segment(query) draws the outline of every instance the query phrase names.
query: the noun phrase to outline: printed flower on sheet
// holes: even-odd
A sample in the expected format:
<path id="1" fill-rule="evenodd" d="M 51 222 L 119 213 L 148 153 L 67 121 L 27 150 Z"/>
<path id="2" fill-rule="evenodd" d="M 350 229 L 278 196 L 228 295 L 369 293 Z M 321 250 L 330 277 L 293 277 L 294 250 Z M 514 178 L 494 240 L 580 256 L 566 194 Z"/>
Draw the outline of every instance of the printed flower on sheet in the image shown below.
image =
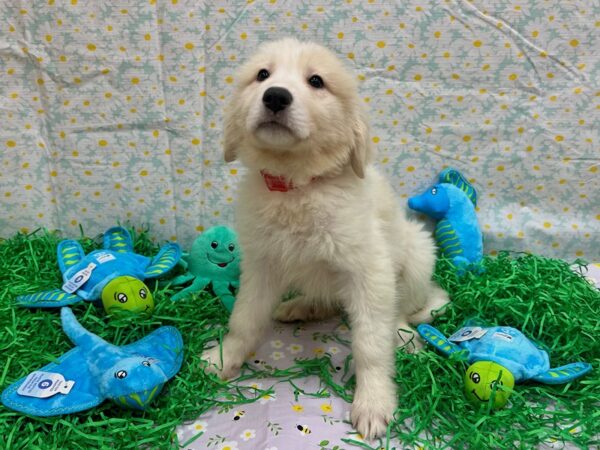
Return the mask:
<path id="1" fill-rule="evenodd" d="M 253 429 L 245 429 L 240 435 L 241 439 L 244 441 L 248 441 L 256 437 L 256 431 Z"/>
<path id="2" fill-rule="evenodd" d="M 333 412 L 333 408 L 331 402 L 327 403 L 322 403 L 320 406 L 321 412 L 322 410 L 325 414 L 329 414 Z"/>
<path id="3" fill-rule="evenodd" d="M 297 354 L 302 352 L 304 348 L 303 345 L 294 343 L 295 344 L 290 344 L 287 348 L 288 351 L 292 354 Z"/>
<path id="4" fill-rule="evenodd" d="M 277 349 L 282 348 L 284 344 L 283 341 L 279 340 L 275 340 L 271 341 L 271 345 L 272 347 Z"/>
<path id="5" fill-rule="evenodd" d="M 276 361 L 281 359 L 285 357 L 285 354 L 279 351 L 276 351 L 270 354 L 270 358 Z"/>
<path id="6" fill-rule="evenodd" d="M 217 450 L 239 450 L 237 441 L 224 441 L 218 448 L 217 446 Z"/>
<path id="7" fill-rule="evenodd" d="M 277 397 L 276 394 L 277 393 L 272 392 L 274 393 L 265 394 L 260 398 L 259 403 L 262 405 L 272 401 L 275 401 Z"/>
<path id="8" fill-rule="evenodd" d="M 207 422 L 203 420 L 197 420 L 199 421 L 195 421 L 192 425 L 193 429 L 197 432 L 206 432 L 207 428 Z"/>

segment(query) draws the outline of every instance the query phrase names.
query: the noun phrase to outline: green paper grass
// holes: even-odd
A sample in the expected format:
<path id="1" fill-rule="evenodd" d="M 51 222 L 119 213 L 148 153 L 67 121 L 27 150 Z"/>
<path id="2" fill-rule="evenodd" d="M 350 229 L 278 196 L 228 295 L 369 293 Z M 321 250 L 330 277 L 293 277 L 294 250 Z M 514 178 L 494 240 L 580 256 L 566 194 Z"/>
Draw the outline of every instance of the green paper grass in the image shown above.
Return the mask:
<path id="1" fill-rule="evenodd" d="M 528 336 L 547 346 L 554 366 L 576 361 L 588 361 L 595 367 L 592 373 L 567 385 L 553 386 L 534 384 L 517 385 L 506 408 L 491 413 L 484 407 L 478 410 L 465 401 L 462 391 L 465 363 L 455 358 L 448 359 L 428 349 L 416 355 L 397 352 L 397 380 L 399 387 L 399 407 L 388 429 L 388 437 L 396 435 L 406 446 L 416 444 L 428 448 L 531 448 L 554 439 L 573 443 L 584 448 L 599 445 L 600 401 L 600 320 L 600 294 L 562 261 L 528 255 L 517 257 L 504 253 L 496 258 L 484 258 L 485 273 L 457 278 L 447 260 L 439 261 L 436 278 L 452 294 L 452 306 L 433 324 L 448 335 L 469 319 L 519 328 Z M 253 401 L 269 392 L 232 387 L 201 371 L 199 356 L 205 343 L 213 341 L 224 333 L 227 315 L 219 300 L 206 293 L 175 303 L 169 300 L 170 291 L 156 283 L 150 283 L 157 304 L 151 318 L 124 316 L 108 318 L 100 307 L 83 302 L 72 308 L 84 326 L 110 342 L 120 345 L 136 340 L 162 325 L 174 325 L 181 331 L 185 344 L 185 359 L 181 370 L 147 412 L 128 411 L 108 402 L 83 413 L 43 419 L 24 416 L 0 406 L 0 435 L 5 448 L 15 449 L 164 448 L 179 448 L 174 428 L 214 407 L 227 410 L 238 404 Z M 61 328 L 58 310 L 30 310 L 15 308 L 12 303 L 16 295 L 60 286 L 61 278 L 56 259 L 58 236 L 40 231 L 30 236 L 18 235 L 0 243 L 0 390 L 72 348 Z M 346 385 L 337 385 L 333 379 L 330 359 L 326 357 L 299 361 L 288 369 L 257 372 L 247 369 L 241 379 L 273 376 L 295 388 L 294 380 L 311 375 L 320 376 L 324 388 L 307 396 L 326 397 L 332 393 L 350 401 L 355 377 L 348 377 Z M 152 256 L 158 248 L 145 231 L 135 235 L 136 251 Z M 86 251 L 98 247 L 99 240 L 82 237 L 81 241 Z M 349 435 L 344 441 L 350 446 L 372 448 Z M 375 448 L 386 447 L 386 438 Z M 349 357 L 343 370 L 348 371 Z"/>
<path id="2" fill-rule="evenodd" d="M 461 278 L 455 275 L 448 260 L 440 260 L 436 272 L 437 281 L 451 294 L 452 304 L 433 324 L 448 337 L 468 319 L 475 319 L 485 324 L 510 326 L 521 330 L 526 335 L 546 347 L 553 367 L 577 361 L 584 361 L 593 364 L 593 372 L 569 384 L 552 386 L 533 383 L 517 384 L 506 408 L 491 412 L 486 404 L 479 409 L 467 402 L 463 394 L 463 378 L 468 364 L 456 358 L 447 358 L 437 353 L 430 347 L 416 355 L 397 352 L 397 381 L 400 387 L 399 408 L 389 429 L 405 444 L 415 444 L 430 448 L 518 448 L 529 449 L 541 444 L 557 441 L 570 442 L 584 449 L 600 444 L 600 329 L 600 292 L 579 274 L 573 272 L 567 262 L 537 256 L 502 253 L 497 257 L 484 257 L 485 272 L 481 274 L 468 273 Z M 576 265 L 581 268 L 583 263 L 577 260 Z"/>
<path id="3" fill-rule="evenodd" d="M 47 418 L 28 417 L 0 406 L 0 447 L 10 449 L 38 449 L 143 448 L 177 448 L 175 427 L 185 421 L 194 420 L 202 413 L 218 404 L 236 404 L 251 401 L 257 396 L 242 392 L 228 393 L 226 384 L 201 371 L 199 357 L 206 342 L 214 340 L 221 334 L 228 315 L 219 300 L 206 293 L 174 303 L 168 298 L 170 293 L 153 282 L 148 285 L 153 291 L 156 307 L 152 317 L 144 318 L 127 314 L 109 318 L 101 307 L 85 302 L 72 306 L 75 314 L 85 328 L 114 344 L 123 345 L 139 339 L 162 325 L 174 325 L 180 330 L 185 343 L 184 363 L 178 375 L 165 385 L 163 392 L 146 412 L 123 409 L 109 401 L 83 413 Z M 0 390 L 5 389 L 9 384 L 50 362 L 70 349 L 72 345 L 62 331 L 59 310 L 31 310 L 13 307 L 15 295 L 59 287 L 62 281 L 56 258 L 56 247 L 61 238 L 55 235 L 39 231 L 29 236 L 20 235 L 0 242 Z M 145 231 L 134 236 L 136 252 L 148 255 L 156 254 L 157 245 L 151 241 Z M 81 242 L 86 252 L 98 247 L 101 242 L 82 237 Z"/>

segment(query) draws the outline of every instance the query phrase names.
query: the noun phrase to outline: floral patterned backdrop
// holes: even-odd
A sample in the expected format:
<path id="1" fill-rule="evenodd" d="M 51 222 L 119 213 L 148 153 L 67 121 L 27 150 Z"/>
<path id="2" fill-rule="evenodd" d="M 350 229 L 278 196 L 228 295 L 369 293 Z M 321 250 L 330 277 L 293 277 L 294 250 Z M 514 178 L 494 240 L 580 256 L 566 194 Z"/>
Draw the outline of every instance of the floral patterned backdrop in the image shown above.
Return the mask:
<path id="1" fill-rule="evenodd" d="M 502 249 L 527 250 L 546 255 L 600 259 L 600 58 L 600 5 L 595 1 L 416 1 L 348 0 L 333 2 L 283 0 L 253 1 L 140 0 L 114 1 L 76 0 L 1 0 L 0 7 L 0 229 L 2 236 L 43 226 L 60 230 L 66 235 L 78 235 L 80 224 L 88 234 L 99 233 L 117 221 L 149 226 L 157 239 L 178 239 L 184 246 L 209 225 L 232 223 L 234 198 L 242 167 L 223 164 L 221 154 L 223 104 L 236 81 L 236 67 L 262 42 L 289 35 L 320 42 L 335 50 L 361 81 L 361 94 L 371 113 L 372 140 L 378 152 L 376 164 L 389 176 L 401 202 L 428 186 L 443 167 L 452 165 L 464 172 L 480 192 L 479 219 L 485 233 L 486 252 Z"/>

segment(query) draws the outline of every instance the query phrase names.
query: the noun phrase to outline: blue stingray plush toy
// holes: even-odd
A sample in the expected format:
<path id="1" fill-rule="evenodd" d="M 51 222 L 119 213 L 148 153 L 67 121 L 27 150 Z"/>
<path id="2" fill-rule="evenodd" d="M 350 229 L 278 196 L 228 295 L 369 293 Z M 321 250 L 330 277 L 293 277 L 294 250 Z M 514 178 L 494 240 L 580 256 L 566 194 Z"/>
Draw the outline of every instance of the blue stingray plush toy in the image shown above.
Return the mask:
<path id="1" fill-rule="evenodd" d="M 111 399 L 119 405 L 143 410 L 161 392 L 163 385 L 179 371 L 183 358 L 183 344 L 181 335 L 175 327 L 163 326 L 137 342 L 120 347 L 111 344 L 83 328 L 78 322 L 70 309 L 65 307 L 60 311 L 64 331 L 76 346 L 58 359 L 12 384 L 2 393 L 1 400 L 4 405 L 16 411 L 35 416 L 52 416 L 83 411 L 98 405 L 106 399 Z"/>
<path id="2" fill-rule="evenodd" d="M 476 265 L 482 260 L 483 240 L 481 231 L 476 217 L 475 208 L 477 201 L 477 193 L 473 186 L 455 169 L 446 169 L 440 173 L 439 183 L 420 195 L 409 198 L 408 202 L 409 208 L 423 213 L 437 220 L 435 231 L 435 238 L 442 254 L 450 259 L 457 268 L 459 273 L 463 273 L 467 266 Z"/>

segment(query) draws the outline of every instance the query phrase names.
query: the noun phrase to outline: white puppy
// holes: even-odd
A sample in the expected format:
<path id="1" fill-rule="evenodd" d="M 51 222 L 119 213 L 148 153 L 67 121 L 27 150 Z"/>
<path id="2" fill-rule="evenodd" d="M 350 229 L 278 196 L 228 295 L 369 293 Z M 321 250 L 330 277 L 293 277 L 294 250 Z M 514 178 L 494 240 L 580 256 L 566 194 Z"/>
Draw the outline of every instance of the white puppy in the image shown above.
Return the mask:
<path id="1" fill-rule="evenodd" d="M 208 351 L 203 356 L 224 379 L 235 375 L 248 354 L 256 348 L 273 315 L 283 321 L 324 318 L 343 308 L 348 313 L 353 335 L 352 348 L 357 382 L 351 417 L 356 429 L 367 437 L 382 435 L 397 406 L 396 386 L 393 380 L 395 364 L 395 347 L 402 338 L 414 338 L 407 324 L 431 320 L 430 311 L 441 307 L 448 301 L 447 294 L 431 282 L 435 259 L 435 247 L 431 237 L 420 225 L 406 220 L 390 187 L 369 163 L 371 158 L 370 137 L 354 79 L 332 52 L 318 45 L 286 39 L 264 45 L 237 73 L 239 84 L 225 115 L 225 160 L 239 158 L 248 170 L 239 188 L 237 229 L 243 254 L 240 290 L 229 323 L 230 331 L 222 343 L 222 361 L 219 347 Z M 280 298 L 291 289 L 300 290 L 303 295 L 280 305 Z"/>

